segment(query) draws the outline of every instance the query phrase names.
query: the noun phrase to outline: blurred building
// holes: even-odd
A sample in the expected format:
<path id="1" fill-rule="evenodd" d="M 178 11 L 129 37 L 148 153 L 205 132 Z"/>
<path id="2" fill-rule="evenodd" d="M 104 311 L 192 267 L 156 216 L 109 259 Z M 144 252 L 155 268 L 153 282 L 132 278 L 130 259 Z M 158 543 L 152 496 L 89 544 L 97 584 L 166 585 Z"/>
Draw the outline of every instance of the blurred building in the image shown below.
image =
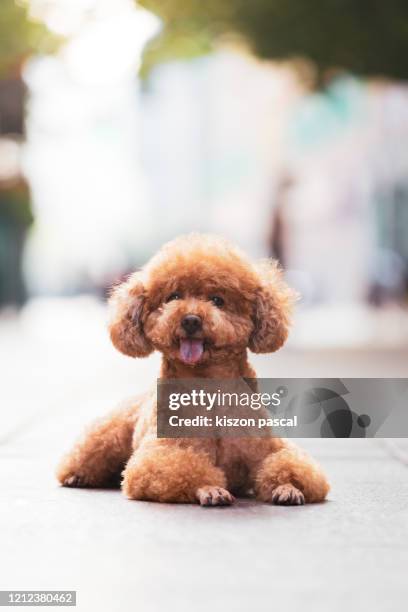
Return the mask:
<path id="1" fill-rule="evenodd" d="M 392 84 L 366 83 L 347 76 L 336 78 L 326 90 L 306 93 L 290 66 L 257 61 L 245 54 L 225 49 L 211 55 L 188 62 L 170 62 L 155 69 L 149 78 L 143 98 L 143 147 L 147 175 L 153 190 L 152 205 L 157 212 L 156 245 L 182 231 L 202 230 L 225 234 L 255 256 L 273 253 L 282 260 L 293 282 L 302 292 L 305 304 L 404 301 L 406 297 L 408 225 L 407 221 L 406 184 L 408 153 L 407 139 L 403 136 L 408 128 L 408 98 L 406 86 Z"/>
<path id="2" fill-rule="evenodd" d="M 282 212 L 285 228 L 285 259 L 288 267 L 297 271 L 303 293 L 312 302 L 349 302 L 369 299 L 377 303 L 393 300 L 406 301 L 408 262 L 406 254 L 408 237 L 406 186 L 407 180 L 408 149 L 406 135 L 408 131 L 408 88 L 394 84 L 365 84 L 349 77 L 343 77 L 333 82 L 327 91 L 302 98 L 294 108 L 288 129 L 285 167 L 293 179 Z"/>
<path id="3" fill-rule="evenodd" d="M 157 212 L 156 235 L 157 244 L 180 233 L 194 230 L 214 232 L 226 236 L 255 256 L 266 255 L 272 199 L 279 167 L 282 159 L 282 145 L 288 113 L 300 90 L 295 73 L 286 68 L 259 61 L 241 51 L 224 48 L 213 54 L 187 62 L 175 61 L 166 63 L 153 70 L 146 84 L 143 99 L 143 147 L 146 172 L 153 190 L 152 205 Z"/>

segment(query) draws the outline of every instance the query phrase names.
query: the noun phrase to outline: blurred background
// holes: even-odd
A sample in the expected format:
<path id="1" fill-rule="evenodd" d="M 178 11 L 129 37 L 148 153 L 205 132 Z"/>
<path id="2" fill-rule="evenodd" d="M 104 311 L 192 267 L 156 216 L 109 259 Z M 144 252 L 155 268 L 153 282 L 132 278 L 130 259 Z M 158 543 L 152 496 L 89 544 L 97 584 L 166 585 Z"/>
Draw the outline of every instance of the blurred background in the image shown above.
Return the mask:
<path id="1" fill-rule="evenodd" d="M 408 4 L 403 0 L 313 0 L 207 0 L 1 0 L 0 13 L 0 368 L 10 388 L 25 387 L 30 376 L 37 381 L 69 376 L 74 370 L 82 374 L 111 352 L 104 329 L 106 291 L 110 285 L 144 262 L 165 241 L 190 230 L 214 232 L 232 239 L 253 257 L 277 256 L 284 265 L 288 280 L 302 294 L 290 343 L 276 363 L 280 375 L 300 375 L 299 363 L 311 365 L 307 375 L 325 375 L 330 366 L 334 375 L 405 376 L 408 337 Z M 61 354 L 68 359 L 61 371 Z"/>

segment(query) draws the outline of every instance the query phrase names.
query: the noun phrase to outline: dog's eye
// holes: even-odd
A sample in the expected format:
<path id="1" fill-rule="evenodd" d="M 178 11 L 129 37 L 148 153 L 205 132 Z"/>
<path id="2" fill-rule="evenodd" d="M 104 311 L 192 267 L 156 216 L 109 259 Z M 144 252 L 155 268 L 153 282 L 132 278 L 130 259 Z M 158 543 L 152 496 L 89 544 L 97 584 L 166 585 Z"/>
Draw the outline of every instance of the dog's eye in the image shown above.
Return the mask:
<path id="1" fill-rule="evenodd" d="M 181 299 L 181 294 L 177 292 L 173 292 L 166 298 L 165 302 L 167 303 L 172 301 Z"/>
<path id="2" fill-rule="evenodd" d="M 225 304 L 224 299 L 218 296 L 212 296 L 211 295 L 210 300 L 213 304 L 219 308 L 220 308 Z"/>

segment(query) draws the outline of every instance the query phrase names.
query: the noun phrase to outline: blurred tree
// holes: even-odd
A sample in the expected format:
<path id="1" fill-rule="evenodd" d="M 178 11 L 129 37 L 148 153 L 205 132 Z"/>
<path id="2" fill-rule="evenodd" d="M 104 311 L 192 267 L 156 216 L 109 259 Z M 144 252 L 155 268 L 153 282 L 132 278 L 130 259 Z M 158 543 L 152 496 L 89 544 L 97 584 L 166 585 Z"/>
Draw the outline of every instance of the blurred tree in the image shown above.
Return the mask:
<path id="1" fill-rule="evenodd" d="M 19 72 L 22 61 L 33 52 L 40 52 L 49 50 L 53 45 L 53 38 L 47 31 L 44 25 L 33 21 L 29 19 L 27 11 L 28 2 L 21 0 L 1 0 L 0 5 L 0 79 L 12 76 Z"/>
<path id="2" fill-rule="evenodd" d="M 139 4 L 154 12 L 163 19 L 165 26 L 161 34 L 148 46 L 145 56 L 145 71 L 157 61 L 176 56 L 207 51 L 217 37 L 228 32 L 236 32 L 247 38 L 256 53 L 263 58 L 280 59 L 302 56 L 314 61 L 320 75 L 332 69 L 341 69 L 363 76 L 381 76 L 399 79 L 408 79 L 408 0 L 282 0 L 139 0 Z"/>

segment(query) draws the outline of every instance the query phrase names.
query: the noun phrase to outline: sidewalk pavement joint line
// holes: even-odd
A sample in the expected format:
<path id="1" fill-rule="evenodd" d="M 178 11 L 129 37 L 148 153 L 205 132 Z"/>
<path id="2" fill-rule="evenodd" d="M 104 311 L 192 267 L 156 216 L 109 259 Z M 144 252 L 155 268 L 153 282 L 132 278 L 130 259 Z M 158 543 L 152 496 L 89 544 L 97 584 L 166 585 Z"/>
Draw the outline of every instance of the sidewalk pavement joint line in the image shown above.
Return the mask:
<path id="1" fill-rule="evenodd" d="M 408 453 L 401 449 L 392 439 L 388 438 L 384 438 L 382 441 L 382 445 L 388 455 L 392 456 L 395 459 L 404 465 L 408 467 Z"/>

